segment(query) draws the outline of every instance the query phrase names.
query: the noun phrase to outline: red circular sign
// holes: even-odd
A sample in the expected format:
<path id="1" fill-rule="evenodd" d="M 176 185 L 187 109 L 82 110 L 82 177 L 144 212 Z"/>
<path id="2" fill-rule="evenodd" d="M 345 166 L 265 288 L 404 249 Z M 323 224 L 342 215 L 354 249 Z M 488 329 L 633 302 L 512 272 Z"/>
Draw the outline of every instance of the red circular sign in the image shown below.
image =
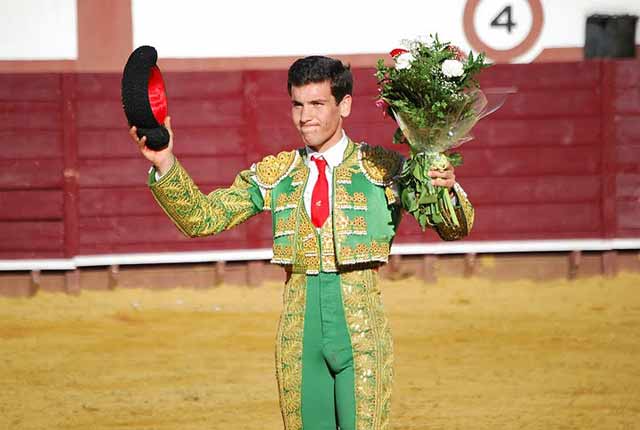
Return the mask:
<path id="1" fill-rule="evenodd" d="M 532 12 L 532 25 L 529 32 L 523 41 L 516 46 L 512 48 L 504 50 L 495 49 L 483 42 L 477 33 L 474 22 L 474 18 L 477 7 L 482 0 L 468 0 L 465 7 L 463 20 L 465 35 L 472 48 L 480 52 L 484 52 L 487 56 L 496 62 L 507 62 L 527 52 L 535 44 L 541 33 L 544 20 L 543 9 L 540 0 L 527 0 Z"/>

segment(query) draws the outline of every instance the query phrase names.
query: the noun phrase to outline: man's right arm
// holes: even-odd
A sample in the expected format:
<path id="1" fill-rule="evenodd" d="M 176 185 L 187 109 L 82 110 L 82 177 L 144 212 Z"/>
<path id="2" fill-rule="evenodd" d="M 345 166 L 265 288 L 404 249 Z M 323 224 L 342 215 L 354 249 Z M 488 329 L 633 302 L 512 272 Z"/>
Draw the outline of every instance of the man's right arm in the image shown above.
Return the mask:
<path id="1" fill-rule="evenodd" d="M 152 168 L 149 174 L 149 185 L 153 195 L 165 212 L 176 225 L 181 232 L 190 237 L 196 237 L 216 234 L 233 227 L 243 222 L 262 211 L 265 205 L 262 193 L 259 186 L 253 180 L 255 173 L 250 170 L 245 170 L 239 173 L 230 187 L 217 189 L 210 194 L 206 195 L 201 192 L 178 160 L 174 159 L 172 166 L 160 179 L 156 181 L 156 167 Z"/>
<path id="2" fill-rule="evenodd" d="M 153 195 L 163 209 L 183 234 L 192 237 L 212 235 L 236 226 L 264 209 L 264 191 L 254 182 L 255 173 L 250 170 L 242 171 L 230 187 L 218 189 L 207 195 L 201 192 L 173 154 L 173 133 L 169 116 L 164 124 L 169 132 L 170 138 L 168 146 L 160 151 L 154 151 L 145 146 L 146 138 L 138 139 L 135 127 L 130 128 L 130 136 L 138 146 L 143 156 L 154 165 L 149 173 L 149 185 Z"/>

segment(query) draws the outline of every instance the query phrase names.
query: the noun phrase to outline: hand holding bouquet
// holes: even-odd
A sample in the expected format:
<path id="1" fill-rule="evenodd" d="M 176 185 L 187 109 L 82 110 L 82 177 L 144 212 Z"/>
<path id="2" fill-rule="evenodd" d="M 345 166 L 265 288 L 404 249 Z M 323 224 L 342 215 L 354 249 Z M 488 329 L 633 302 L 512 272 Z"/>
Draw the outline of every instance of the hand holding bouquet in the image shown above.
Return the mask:
<path id="1" fill-rule="evenodd" d="M 479 119 L 491 112 L 486 110 L 487 101 L 474 78 L 482 69 L 488 67 L 483 54 L 474 57 L 471 52 L 467 58 L 457 47 L 441 42 L 436 35 L 428 42 L 417 40 L 405 42 L 405 49 L 394 49 L 390 54 L 394 61 L 394 66 L 386 66 L 382 59 L 378 60 L 376 76 L 378 81 L 380 94 L 376 104 L 394 117 L 399 127 L 394 134 L 394 143 L 407 143 L 410 148 L 410 156 L 405 164 L 401 177 L 402 201 L 404 206 L 418 221 L 423 230 L 443 223 L 451 227 L 459 225 L 448 190 L 441 187 L 433 187 L 428 174 L 431 169 L 444 171 L 450 163 L 455 167 L 463 163 L 460 154 L 448 152 L 452 149 L 471 139 L 469 132 Z"/>

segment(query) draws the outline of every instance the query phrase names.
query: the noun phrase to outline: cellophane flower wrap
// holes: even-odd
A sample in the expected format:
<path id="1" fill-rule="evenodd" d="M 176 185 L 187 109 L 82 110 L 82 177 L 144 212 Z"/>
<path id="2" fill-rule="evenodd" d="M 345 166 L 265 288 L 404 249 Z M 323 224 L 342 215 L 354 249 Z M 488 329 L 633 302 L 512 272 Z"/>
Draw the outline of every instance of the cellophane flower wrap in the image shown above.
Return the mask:
<path id="1" fill-rule="evenodd" d="M 442 224 L 454 227 L 460 226 L 448 190 L 443 187 L 434 187 L 428 174 L 429 170 L 446 170 L 450 162 L 454 167 L 462 164 L 461 154 L 450 151 L 471 139 L 470 130 L 484 114 L 487 102 L 474 77 L 488 65 L 483 54 L 475 56 L 471 53 L 467 56 L 452 44 L 440 42 L 436 34 L 426 41 L 421 40 L 403 41 L 403 48 L 394 49 L 390 54 L 394 63 L 388 67 L 383 59 L 378 59 L 376 75 L 379 87 L 379 98 L 375 103 L 396 120 L 398 127 L 394 135 L 394 143 L 404 143 L 410 147 L 410 155 L 404 166 L 401 177 L 401 199 L 404 207 L 416 218 L 422 229 Z"/>

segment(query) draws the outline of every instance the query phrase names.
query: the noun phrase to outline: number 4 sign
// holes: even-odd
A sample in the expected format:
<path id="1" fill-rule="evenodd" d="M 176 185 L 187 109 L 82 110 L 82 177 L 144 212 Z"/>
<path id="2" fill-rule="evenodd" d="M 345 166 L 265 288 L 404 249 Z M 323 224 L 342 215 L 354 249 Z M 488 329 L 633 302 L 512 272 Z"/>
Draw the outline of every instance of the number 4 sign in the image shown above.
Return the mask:
<path id="1" fill-rule="evenodd" d="M 464 12 L 464 30 L 469 43 L 474 50 L 485 52 L 488 57 L 496 62 L 508 62 L 528 52 L 534 45 L 541 34 L 544 18 L 542 6 L 540 0 L 467 0 Z"/>

